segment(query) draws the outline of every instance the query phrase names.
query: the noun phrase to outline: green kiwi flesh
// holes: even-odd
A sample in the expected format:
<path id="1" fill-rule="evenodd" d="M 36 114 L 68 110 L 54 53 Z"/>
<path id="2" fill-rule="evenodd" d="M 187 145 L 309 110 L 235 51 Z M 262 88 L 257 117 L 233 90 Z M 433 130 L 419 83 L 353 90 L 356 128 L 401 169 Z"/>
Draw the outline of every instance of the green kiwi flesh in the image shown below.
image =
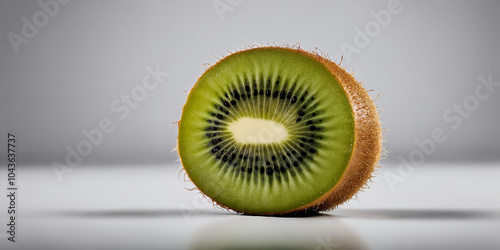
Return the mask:
<path id="1" fill-rule="evenodd" d="M 183 167 L 191 180 L 201 192 L 223 207 L 250 214 L 279 214 L 311 210 L 324 210 L 345 201 L 362 187 L 369 178 L 380 153 L 379 147 L 374 147 L 372 161 L 364 168 L 370 168 L 355 179 L 360 183 L 350 187 L 341 195 L 339 200 L 332 201 L 332 192 L 349 172 L 348 167 L 361 159 L 353 159 L 357 124 L 353 100 L 345 86 L 332 71 L 331 66 L 318 58 L 325 59 L 314 54 L 298 49 L 274 47 L 265 47 L 241 51 L 228 56 L 207 70 L 200 78 L 189 94 L 179 124 L 178 148 Z M 376 135 L 374 144 L 380 139 Z"/>

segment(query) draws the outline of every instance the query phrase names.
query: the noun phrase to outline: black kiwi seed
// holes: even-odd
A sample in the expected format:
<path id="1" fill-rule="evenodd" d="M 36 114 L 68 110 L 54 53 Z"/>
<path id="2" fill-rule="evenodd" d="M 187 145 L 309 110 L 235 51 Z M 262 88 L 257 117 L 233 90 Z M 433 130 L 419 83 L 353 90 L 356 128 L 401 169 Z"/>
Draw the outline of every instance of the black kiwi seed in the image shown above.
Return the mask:
<path id="1" fill-rule="evenodd" d="M 210 151 L 215 154 L 216 153 L 221 149 L 219 148 L 221 147 L 217 146 L 215 147 Z"/>
<path id="2" fill-rule="evenodd" d="M 267 167 L 269 168 L 266 168 L 266 174 L 268 175 L 272 175 L 273 173 L 273 169 L 271 167 Z"/>
<path id="3" fill-rule="evenodd" d="M 236 100 L 240 100 L 240 95 L 235 89 L 233 92 L 233 95 Z"/>

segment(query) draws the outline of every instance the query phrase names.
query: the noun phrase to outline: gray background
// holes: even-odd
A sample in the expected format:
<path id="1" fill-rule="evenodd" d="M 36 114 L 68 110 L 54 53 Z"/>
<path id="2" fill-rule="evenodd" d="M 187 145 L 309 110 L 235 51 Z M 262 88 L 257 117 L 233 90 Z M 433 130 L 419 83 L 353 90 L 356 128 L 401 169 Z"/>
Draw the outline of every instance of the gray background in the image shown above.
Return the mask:
<path id="1" fill-rule="evenodd" d="M 339 63 L 342 54 L 341 43 L 355 44 L 356 27 L 363 29 L 374 21 L 371 12 L 385 11 L 390 0 L 372 1 L 248 1 L 220 0 L 198 1 L 73 1 L 61 6 L 58 11 L 16 54 L 8 38 L 9 34 L 22 35 L 23 17 L 31 20 L 42 12 L 39 1 L 0 1 L 0 166 L 7 163 L 7 132 L 16 132 L 18 163 L 16 173 L 18 242 L 11 243 L 6 240 L 7 208 L 11 204 L 6 194 L 8 167 L 0 167 L 0 249 L 130 249 L 221 249 L 226 245 L 249 249 L 256 244 L 262 249 L 482 249 L 500 249 L 500 186 L 498 180 L 500 173 L 500 87 L 478 106 L 455 131 L 442 117 L 446 111 L 474 95 L 479 76 L 492 76 L 493 81 L 500 82 L 500 1 L 401 1 L 402 10 L 357 54 L 343 60 L 342 66 L 355 74 L 377 100 L 384 126 L 385 147 L 390 152 L 369 187 L 333 211 L 309 217 L 275 217 L 243 216 L 216 208 L 198 193 L 185 190 L 193 187 L 179 171 L 176 153 L 170 150 L 175 147 L 177 131 L 173 122 L 179 120 L 187 92 L 205 70 L 205 63 L 216 63 L 216 59 L 248 44 L 299 44 L 306 49 L 319 49 Z M 85 139 L 81 131 L 95 129 L 102 118 L 110 119 L 116 127 L 82 162 L 83 166 L 64 173 L 62 179 L 51 166 L 53 162 L 65 163 L 66 147 L 74 148 Z M 147 66 L 170 73 L 125 119 L 120 120 L 110 105 L 142 82 Z M 400 157 L 407 160 L 421 152 L 414 140 L 427 140 L 438 127 L 448 138 L 413 166 L 418 168 L 402 168 Z M 230 10 L 219 16 L 214 4 L 223 4 Z"/>
<path id="2" fill-rule="evenodd" d="M 354 44 L 355 27 L 363 28 L 375 18 L 369 13 L 387 9 L 387 1 L 250 1 L 236 2 L 220 17 L 212 1 L 74 1 L 61 6 L 56 15 L 31 38 L 15 52 L 8 38 L 9 31 L 21 36 L 24 16 L 30 20 L 42 9 L 36 1 L 0 1 L 0 128 L 0 152 L 6 152 L 6 133 L 11 130 L 17 134 L 18 162 L 48 164 L 56 161 L 64 163 L 67 145 L 73 148 L 84 138 L 81 131 L 97 128 L 101 118 L 110 118 L 116 127 L 91 154 L 83 159 L 83 163 L 117 164 L 152 163 L 173 163 L 178 156 L 170 150 L 175 147 L 177 130 L 173 122 L 179 120 L 186 93 L 204 71 L 206 63 L 216 63 L 216 59 L 248 44 L 301 44 L 302 48 L 311 49 L 318 48 L 338 63 L 342 55 L 341 43 Z M 342 66 L 355 74 L 377 100 L 384 126 L 385 147 L 389 152 L 386 161 L 398 162 L 398 155 L 406 158 L 418 148 L 413 141 L 429 138 L 434 128 L 442 128 L 447 136 L 446 142 L 438 145 L 434 153 L 425 158 L 425 162 L 499 161 L 500 157 L 500 91 L 493 92 L 455 131 L 443 118 L 444 112 L 474 93 L 475 87 L 479 84 L 478 77 L 492 75 L 494 81 L 500 82 L 500 15 L 500 1 L 403 1 L 401 3 L 402 13 L 392 16 L 390 23 L 379 32 L 361 52 L 342 62 Z M 140 83 L 147 72 L 144 68 L 157 66 L 170 75 L 122 121 L 110 108 L 111 103 Z M 221 1 L 228 6 L 232 3 Z"/>

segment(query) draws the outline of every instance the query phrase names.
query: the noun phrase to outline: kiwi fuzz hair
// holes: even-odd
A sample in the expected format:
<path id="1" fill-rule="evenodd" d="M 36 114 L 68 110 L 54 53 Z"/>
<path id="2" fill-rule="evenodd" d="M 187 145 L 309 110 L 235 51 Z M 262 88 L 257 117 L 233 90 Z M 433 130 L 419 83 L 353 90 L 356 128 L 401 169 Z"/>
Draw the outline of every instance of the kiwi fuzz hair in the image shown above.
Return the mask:
<path id="1" fill-rule="evenodd" d="M 266 48 L 274 48 L 299 53 L 316 61 L 323 65 L 335 78 L 345 93 L 351 107 L 351 110 L 354 121 L 354 138 L 352 144 L 352 151 L 346 167 L 341 177 L 335 185 L 329 190 L 313 201 L 301 206 L 295 208 L 282 211 L 266 212 L 255 212 L 243 211 L 236 208 L 225 205 L 217 201 L 201 190 L 194 181 L 195 187 L 204 197 L 210 200 L 219 207 L 232 210 L 241 213 L 263 215 L 301 214 L 303 213 L 325 211 L 332 209 L 349 200 L 360 190 L 368 187 L 368 183 L 372 177 L 382 153 L 382 132 L 381 125 L 377 109 L 372 99 L 360 82 L 356 81 L 354 77 L 324 55 L 322 55 L 315 51 L 308 51 L 296 46 L 292 47 L 284 46 L 254 46 L 228 55 L 233 56 L 237 54 L 251 50 Z M 177 146 L 183 171 L 187 174 L 190 180 L 194 180 L 186 169 L 185 160 L 181 155 L 180 148 L 180 136 L 178 136 Z M 199 80 L 188 93 L 188 99 L 199 86 Z M 206 72 L 215 67 L 227 57 L 225 57 L 207 69 Z M 180 131 L 182 122 L 182 118 L 177 124 Z M 183 108 L 183 114 L 187 104 Z"/>

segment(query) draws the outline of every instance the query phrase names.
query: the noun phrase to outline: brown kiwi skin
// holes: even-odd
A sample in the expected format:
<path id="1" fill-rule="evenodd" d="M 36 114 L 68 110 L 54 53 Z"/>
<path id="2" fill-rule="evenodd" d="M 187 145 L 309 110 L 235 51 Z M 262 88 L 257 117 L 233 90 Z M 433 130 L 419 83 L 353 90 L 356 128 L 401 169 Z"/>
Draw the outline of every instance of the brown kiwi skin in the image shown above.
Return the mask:
<path id="1" fill-rule="evenodd" d="M 374 102 L 360 82 L 356 81 L 354 77 L 343 69 L 338 65 L 317 52 L 307 51 L 297 46 L 290 47 L 286 46 L 252 46 L 240 51 L 236 52 L 231 55 L 244 51 L 263 48 L 276 48 L 289 50 L 303 54 L 316 60 L 324 65 L 336 78 L 343 88 L 348 98 L 351 105 L 355 123 L 353 150 L 347 167 L 343 175 L 337 184 L 329 191 L 314 201 L 310 203 L 294 209 L 277 213 L 255 214 L 256 215 L 294 215 L 331 210 L 347 201 L 355 195 L 360 190 L 368 187 L 368 183 L 372 177 L 382 153 L 382 132 L 381 125 L 377 109 Z M 202 195 L 210 200 L 219 207 L 240 213 L 249 214 L 247 212 L 235 210 L 218 203 L 202 193 Z M 196 88 L 196 84 L 191 90 L 192 91 Z M 179 128 L 182 120 L 178 122 Z M 182 164 L 182 158 L 179 156 Z M 208 70 L 216 65 L 211 66 Z"/>

